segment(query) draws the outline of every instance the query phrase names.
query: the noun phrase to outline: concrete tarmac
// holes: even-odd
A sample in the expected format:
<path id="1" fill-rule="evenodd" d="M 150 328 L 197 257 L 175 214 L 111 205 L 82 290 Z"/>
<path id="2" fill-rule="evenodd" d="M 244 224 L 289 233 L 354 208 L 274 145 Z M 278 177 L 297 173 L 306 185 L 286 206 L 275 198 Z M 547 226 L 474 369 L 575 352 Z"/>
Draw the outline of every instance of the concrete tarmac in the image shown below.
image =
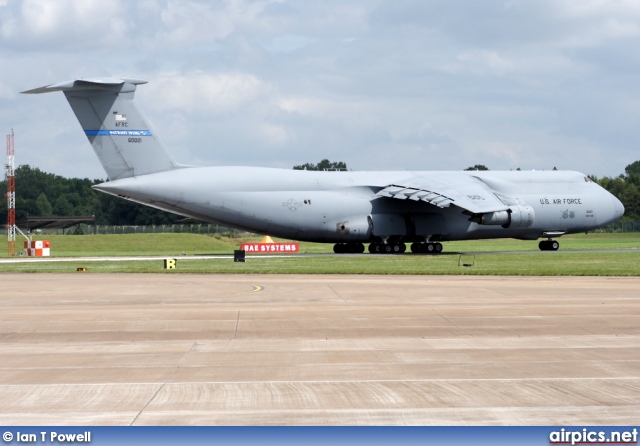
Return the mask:
<path id="1" fill-rule="evenodd" d="M 592 425 L 636 425 L 640 411 L 640 278 L 511 277 L 194 275 L 172 274 L 76 274 L 0 274 L 0 416 L 5 425 Z"/>

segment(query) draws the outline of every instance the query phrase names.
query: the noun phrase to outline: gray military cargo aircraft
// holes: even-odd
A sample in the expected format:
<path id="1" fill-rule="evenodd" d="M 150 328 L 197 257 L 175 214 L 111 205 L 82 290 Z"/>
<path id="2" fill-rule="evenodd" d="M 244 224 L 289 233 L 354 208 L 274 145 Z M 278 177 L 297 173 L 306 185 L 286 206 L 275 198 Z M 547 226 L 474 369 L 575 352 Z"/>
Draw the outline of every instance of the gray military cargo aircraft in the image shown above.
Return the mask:
<path id="1" fill-rule="evenodd" d="M 438 253 L 442 251 L 442 241 L 502 238 L 529 240 L 545 239 L 539 243 L 540 250 L 558 250 L 559 244 L 554 238 L 571 233 L 588 232 L 609 224 L 622 217 L 624 210 L 622 202 L 581 173 L 572 171 L 319 171 L 306 171 L 253 167 L 199 167 L 183 165 L 176 162 L 138 111 L 133 101 L 136 88 L 147 81 L 125 78 L 76 79 L 23 92 L 31 94 L 63 91 L 110 180 L 95 186 L 97 190 L 162 210 L 225 226 L 294 240 L 333 243 L 335 253 L 364 253 L 366 242 L 370 253 L 403 253 L 409 242 L 412 253 Z"/>

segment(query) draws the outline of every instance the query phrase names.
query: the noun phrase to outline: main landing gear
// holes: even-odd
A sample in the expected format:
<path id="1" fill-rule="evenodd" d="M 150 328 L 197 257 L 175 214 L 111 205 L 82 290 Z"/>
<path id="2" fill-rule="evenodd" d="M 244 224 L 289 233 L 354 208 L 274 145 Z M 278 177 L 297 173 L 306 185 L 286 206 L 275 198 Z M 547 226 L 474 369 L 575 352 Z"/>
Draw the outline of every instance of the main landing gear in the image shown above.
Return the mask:
<path id="1" fill-rule="evenodd" d="M 400 254 L 406 252 L 406 246 L 403 242 L 397 243 L 387 243 L 375 242 L 370 244 L 368 249 L 369 253 L 376 254 Z"/>
<path id="2" fill-rule="evenodd" d="M 334 253 L 338 254 L 349 253 L 363 253 L 365 250 L 364 244 L 360 243 L 339 243 L 334 245 L 333 249 Z"/>
<path id="3" fill-rule="evenodd" d="M 559 242 L 550 239 L 548 240 L 544 240 L 539 243 L 539 249 L 543 251 L 557 251 L 559 248 Z"/>
<path id="4" fill-rule="evenodd" d="M 416 253 L 422 253 L 437 254 L 441 253 L 443 249 L 443 245 L 438 242 L 432 243 L 434 242 L 428 242 L 424 243 L 416 242 L 417 243 L 412 243 L 411 248 L 411 252 Z"/>
<path id="5" fill-rule="evenodd" d="M 400 254 L 406 252 L 407 247 L 403 242 L 395 243 L 390 243 L 374 242 L 369 245 L 369 252 L 373 254 L 377 254 L 381 253 L 386 254 Z M 412 253 L 440 254 L 443 249 L 443 244 L 436 242 L 437 243 L 427 242 L 428 243 L 415 242 L 410 245 L 410 249 Z"/>
<path id="6" fill-rule="evenodd" d="M 369 244 L 368 252 L 372 254 L 400 254 L 405 253 L 407 249 L 407 245 L 402 242 L 390 242 L 386 243 L 380 242 L 373 242 Z M 438 242 L 415 242 L 410 245 L 411 253 L 430 254 L 437 254 L 441 253 L 443 249 L 443 245 Z M 334 245 L 333 250 L 335 254 L 356 253 L 362 253 L 366 250 L 362 243 L 350 242 L 348 243 L 338 243 Z"/>

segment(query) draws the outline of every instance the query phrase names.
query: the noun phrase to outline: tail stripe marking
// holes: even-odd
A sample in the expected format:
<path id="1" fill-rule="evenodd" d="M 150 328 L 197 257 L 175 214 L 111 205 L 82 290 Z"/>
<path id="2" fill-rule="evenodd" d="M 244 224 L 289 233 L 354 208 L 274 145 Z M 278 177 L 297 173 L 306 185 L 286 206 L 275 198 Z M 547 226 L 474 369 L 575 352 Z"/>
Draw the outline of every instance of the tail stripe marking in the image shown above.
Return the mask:
<path id="1" fill-rule="evenodd" d="M 148 130 L 85 130 L 86 136 L 152 136 L 152 132 Z"/>

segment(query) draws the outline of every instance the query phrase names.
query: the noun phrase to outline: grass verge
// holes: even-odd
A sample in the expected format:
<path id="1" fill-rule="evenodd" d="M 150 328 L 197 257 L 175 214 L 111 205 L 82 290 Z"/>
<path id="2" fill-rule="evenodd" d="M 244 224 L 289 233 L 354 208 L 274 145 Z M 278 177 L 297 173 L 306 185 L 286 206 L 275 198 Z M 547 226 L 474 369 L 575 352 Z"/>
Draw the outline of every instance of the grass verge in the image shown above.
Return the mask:
<path id="1" fill-rule="evenodd" d="M 50 239 L 53 257 L 150 256 L 174 257 L 178 259 L 177 270 L 163 270 L 163 260 L 135 261 L 79 261 L 49 262 L 44 259 L 30 259 L 26 262 L 0 263 L 0 272 L 75 272 L 80 267 L 85 267 L 89 273 L 129 272 L 142 273 L 261 274 L 420 274 L 548 276 L 640 276 L 640 233 L 607 234 L 598 233 L 566 236 L 561 238 L 561 252 L 540 252 L 536 242 L 507 239 L 445 242 L 445 252 L 440 255 L 369 255 L 274 257 L 248 256 L 246 263 L 235 263 L 232 258 L 186 259 L 184 255 L 200 255 L 231 254 L 244 241 L 259 241 L 260 237 L 242 240 L 194 234 L 149 234 L 58 236 L 40 237 Z M 310 254 L 327 254 L 332 252 L 332 244 L 301 242 L 299 252 Z M 0 245 L 6 258 L 6 239 Z M 589 252 L 595 251 L 618 250 L 617 252 Z M 459 264 L 473 264 L 473 266 L 459 266 Z"/>
<path id="2" fill-rule="evenodd" d="M 594 234 L 561 237 L 561 252 L 542 252 L 537 249 L 537 242 L 512 240 L 462 241 L 445 243 L 445 253 L 438 255 L 369 255 L 274 257 L 248 256 L 246 263 L 235 263 L 232 258 L 188 259 L 184 255 L 198 255 L 231 254 L 243 240 L 192 234 L 145 234 L 86 236 L 50 236 L 54 257 L 147 256 L 173 257 L 178 259 L 177 270 L 163 270 L 163 260 L 133 261 L 108 261 L 104 260 L 52 262 L 44 259 L 30 259 L 26 262 L 0 263 L 0 272 L 75 272 L 80 267 L 85 267 L 89 273 L 129 272 L 136 273 L 271 274 L 386 274 L 437 275 L 606 276 L 640 276 L 640 233 Z M 301 253 L 324 254 L 332 252 L 331 244 L 300 243 Z M 6 239 L 3 246 L 6 254 Z M 250 240 L 259 241 L 259 237 Z"/>

